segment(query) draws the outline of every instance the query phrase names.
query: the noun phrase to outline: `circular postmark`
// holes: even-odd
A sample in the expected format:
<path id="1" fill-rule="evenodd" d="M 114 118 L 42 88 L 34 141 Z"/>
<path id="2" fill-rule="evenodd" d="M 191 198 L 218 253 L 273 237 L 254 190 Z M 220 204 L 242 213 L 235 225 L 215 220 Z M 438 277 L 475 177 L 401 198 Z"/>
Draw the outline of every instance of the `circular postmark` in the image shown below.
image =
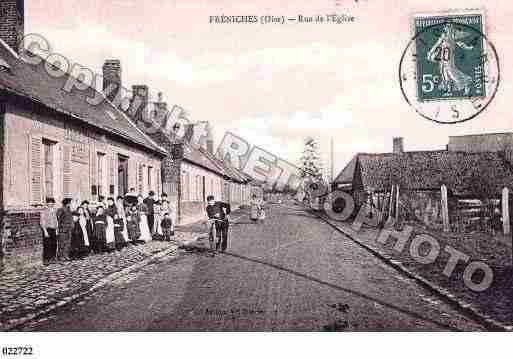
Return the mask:
<path id="1" fill-rule="evenodd" d="M 495 97 L 500 83 L 500 70 L 499 61 L 495 47 L 482 32 L 483 25 L 481 19 L 476 16 L 447 17 L 416 19 L 414 23 L 415 34 L 406 47 L 401 57 L 399 69 L 399 80 L 402 93 L 406 101 L 423 118 L 442 124 L 454 124 L 470 120 L 483 112 Z"/>

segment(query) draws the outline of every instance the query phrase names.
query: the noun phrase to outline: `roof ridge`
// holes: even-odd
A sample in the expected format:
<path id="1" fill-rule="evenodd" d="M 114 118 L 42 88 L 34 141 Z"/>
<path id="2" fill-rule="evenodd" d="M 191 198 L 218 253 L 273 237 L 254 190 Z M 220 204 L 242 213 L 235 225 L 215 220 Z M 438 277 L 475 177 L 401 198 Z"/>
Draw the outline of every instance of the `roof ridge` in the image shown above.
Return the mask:
<path id="1" fill-rule="evenodd" d="M 471 134 L 461 135 L 457 135 L 449 136 L 449 138 L 460 137 L 480 136 L 501 135 L 513 135 L 513 132 L 491 132 L 489 133 Z"/>
<path id="2" fill-rule="evenodd" d="M 13 69 L 13 78 L 2 78 L 0 86 L 10 93 L 27 99 L 32 102 L 40 104 L 52 110 L 78 120 L 98 129 L 129 141 L 134 144 L 142 146 L 154 152 L 164 155 L 168 152 L 156 143 L 130 120 L 127 114 L 117 107 L 100 91 L 96 87 L 83 81 L 79 77 L 73 76 L 71 71 L 76 65 L 82 66 L 75 61 L 66 72 L 60 67 L 54 65 L 38 54 L 29 52 L 42 61 L 38 65 L 32 65 L 22 60 L 5 42 L 0 41 L 0 50 L 18 60 L 18 64 Z M 76 91 L 64 91 L 62 86 L 70 80 L 74 80 L 87 86 L 83 89 L 75 87 Z M 48 72 L 41 68 L 49 65 L 54 66 L 62 72 L 62 76 L 56 77 L 51 76 Z M 95 105 L 90 103 L 87 99 L 94 99 L 99 95 L 102 101 Z M 117 123 L 112 117 L 113 114 L 109 114 L 110 109 L 121 122 Z M 66 95 L 57 93 L 62 90 Z M 46 85 L 40 81 L 47 81 Z"/>

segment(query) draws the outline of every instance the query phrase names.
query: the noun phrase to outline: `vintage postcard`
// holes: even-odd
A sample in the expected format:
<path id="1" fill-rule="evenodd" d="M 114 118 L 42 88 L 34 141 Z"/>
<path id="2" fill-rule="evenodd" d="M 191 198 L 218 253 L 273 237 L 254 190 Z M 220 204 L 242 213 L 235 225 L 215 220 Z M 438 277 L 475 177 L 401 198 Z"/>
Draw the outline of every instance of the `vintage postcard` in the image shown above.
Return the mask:
<path id="1" fill-rule="evenodd" d="M 196 333 L 328 332 L 351 333 L 356 351 L 381 348 L 370 344 L 369 332 L 508 332 L 513 330 L 513 122 L 511 112 L 513 89 L 513 3 L 496 0 L 320 0 L 316 1 L 182 0 L 137 1 L 133 0 L 0 0 L 0 358 L 80 356 L 166 356 L 170 333 L 194 333 L 188 346 L 204 351 L 232 334 L 221 334 L 212 342 Z M 237 341 L 238 351 L 257 346 L 253 355 L 289 355 L 307 355 L 312 348 L 327 348 L 304 340 L 286 345 L 275 333 L 266 340 L 278 339 L 277 346 Z M 63 335 L 60 352 L 45 339 L 48 332 Z M 480 352 L 469 343 L 462 346 L 474 355 Z M 334 355 L 329 350 L 310 355 Z"/>

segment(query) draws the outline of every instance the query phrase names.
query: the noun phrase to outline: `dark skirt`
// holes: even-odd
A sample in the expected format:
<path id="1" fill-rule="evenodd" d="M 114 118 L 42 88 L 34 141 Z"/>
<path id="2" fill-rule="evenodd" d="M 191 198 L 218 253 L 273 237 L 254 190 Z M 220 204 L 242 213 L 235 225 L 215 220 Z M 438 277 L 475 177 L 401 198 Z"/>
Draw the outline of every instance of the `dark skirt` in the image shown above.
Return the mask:
<path id="1" fill-rule="evenodd" d="M 74 259 L 81 258 L 87 255 L 88 253 L 88 248 L 85 244 L 84 237 L 82 231 L 83 230 L 79 227 L 78 229 L 74 229 L 72 233 L 70 249 L 70 257 Z"/>
<path id="2" fill-rule="evenodd" d="M 140 235 L 140 231 L 138 223 L 134 221 L 127 221 L 127 228 L 130 241 L 136 241 L 139 239 Z"/>
<path id="3" fill-rule="evenodd" d="M 96 252 L 99 252 L 107 248 L 106 233 L 106 224 L 103 222 L 95 222 L 94 229 L 94 245 L 93 247 Z"/>

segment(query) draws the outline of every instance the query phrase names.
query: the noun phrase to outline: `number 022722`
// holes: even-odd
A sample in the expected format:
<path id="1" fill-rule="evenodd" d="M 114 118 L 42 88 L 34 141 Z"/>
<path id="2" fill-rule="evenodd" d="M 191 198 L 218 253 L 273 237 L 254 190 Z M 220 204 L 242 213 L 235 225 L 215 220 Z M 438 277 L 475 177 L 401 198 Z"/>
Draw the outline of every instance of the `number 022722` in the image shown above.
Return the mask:
<path id="1" fill-rule="evenodd" d="M 14 346 L 12 347 L 2 347 L 2 356 L 22 356 L 33 355 L 33 348 L 30 346 L 20 346 L 16 347 Z"/>

